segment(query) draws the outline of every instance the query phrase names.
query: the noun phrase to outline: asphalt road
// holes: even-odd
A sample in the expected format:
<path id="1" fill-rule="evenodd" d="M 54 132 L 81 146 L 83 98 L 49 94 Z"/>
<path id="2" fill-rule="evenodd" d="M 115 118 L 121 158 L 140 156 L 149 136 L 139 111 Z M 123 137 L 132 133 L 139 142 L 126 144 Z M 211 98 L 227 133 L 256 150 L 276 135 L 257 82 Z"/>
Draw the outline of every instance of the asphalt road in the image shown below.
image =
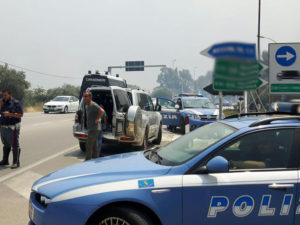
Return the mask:
<path id="1" fill-rule="evenodd" d="M 84 160 L 84 155 L 79 148 L 77 139 L 72 136 L 72 126 L 74 122 L 74 113 L 63 114 L 26 113 L 23 118 L 20 139 L 21 151 L 21 167 L 17 169 L 11 169 L 7 167 L 0 166 L 0 225 L 7 225 L 11 224 L 18 225 L 28 225 L 28 200 L 31 187 L 34 181 L 49 173 L 72 164 L 80 162 Z M 114 154 L 133 151 L 133 147 L 122 147 L 119 145 L 103 145 L 102 152 L 104 156 Z M 163 132 L 162 146 L 179 137 L 180 135 L 168 132 L 164 127 Z M 0 145 L 0 156 L 2 160 L 2 142 Z M 10 153 L 10 163 L 12 160 L 12 156 Z M 157 147 L 153 145 L 149 147 Z"/>

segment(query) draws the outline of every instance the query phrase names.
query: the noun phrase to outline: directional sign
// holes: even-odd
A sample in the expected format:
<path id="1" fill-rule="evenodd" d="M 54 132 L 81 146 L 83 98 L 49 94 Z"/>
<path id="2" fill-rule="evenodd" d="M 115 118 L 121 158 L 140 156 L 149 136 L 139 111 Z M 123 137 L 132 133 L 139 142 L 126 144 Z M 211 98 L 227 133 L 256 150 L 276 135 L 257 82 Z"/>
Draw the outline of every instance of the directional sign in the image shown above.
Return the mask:
<path id="1" fill-rule="evenodd" d="M 277 63 L 281 65 L 282 66 L 291 66 L 296 60 L 296 52 L 292 47 L 288 46 L 282 46 L 284 47 L 280 47 L 276 52 L 275 58 L 276 58 Z"/>
<path id="2" fill-rule="evenodd" d="M 273 43 L 269 45 L 269 78 L 270 82 L 269 83 L 270 87 L 269 89 L 271 94 L 291 94 L 300 93 L 300 60 L 298 56 L 300 55 L 300 43 Z"/>
<path id="3" fill-rule="evenodd" d="M 126 61 L 125 64 L 125 71 L 144 71 L 144 61 Z"/>
<path id="4" fill-rule="evenodd" d="M 248 43 L 230 42 L 225 42 L 227 43 L 222 43 L 216 44 L 200 52 L 200 54 L 210 57 L 217 58 L 229 58 L 248 59 L 255 60 L 256 58 L 255 44 Z"/>
<path id="5" fill-rule="evenodd" d="M 263 83 L 258 77 L 259 72 L 264 68 L 256 61 L 247 61 L 243 60 L 243 61 L 224 59 L 216 59 L 215 66 L 213 74 L 213 86 L 214 90 L 223 91 L 238 91 L 255 90 L 259 88 Z"/>

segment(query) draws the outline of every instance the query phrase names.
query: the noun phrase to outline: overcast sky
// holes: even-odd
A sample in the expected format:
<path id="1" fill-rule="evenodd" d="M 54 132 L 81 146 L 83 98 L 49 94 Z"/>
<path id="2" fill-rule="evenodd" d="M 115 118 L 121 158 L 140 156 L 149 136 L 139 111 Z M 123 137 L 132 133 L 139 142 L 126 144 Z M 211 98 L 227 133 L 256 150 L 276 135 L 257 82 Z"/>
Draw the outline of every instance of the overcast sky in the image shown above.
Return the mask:
<path id="1" fill-rule="evenodd" d="M 0 60 L 16 65 L 38 71 L 61 76 L 71 76 L 76 78 L 66 79 L 45 76 L 31 72 L 26 72 L 27 80 L 35 87 L 40 86 L 46 89 L 59 86 L 65 83 L 80 85 L 82 76 L 89 70 L 107 70 L 107 66 L 115 66 L 124 65 L 125 61 L 136 60 L 144 60 L 146 65 L 164 64 L 170 67 L 174 66 L 180 69 L 189 69 L 193 75 L 200 76 L 213 69 L 213 60 L 199 54 L 200 51 L 216 43 L 227 41 L 234 41 L 256 43 L 258 8 L 258 0 L 83 0 L 0 0 Z M 300 42 L 300 0 L 262 0 L 261 23 L 261 35 L 268 37 L 278 42 Z M 131 84 L 136 84 L 148 91 L 158 85 L 156 81 L 160 68 L 152 68 L 142 72 L 127 72 L 115 69 L 112 73 L 118 73 Z M 261 39 L 262 49 L 267 49 L 269 40 Z"/>

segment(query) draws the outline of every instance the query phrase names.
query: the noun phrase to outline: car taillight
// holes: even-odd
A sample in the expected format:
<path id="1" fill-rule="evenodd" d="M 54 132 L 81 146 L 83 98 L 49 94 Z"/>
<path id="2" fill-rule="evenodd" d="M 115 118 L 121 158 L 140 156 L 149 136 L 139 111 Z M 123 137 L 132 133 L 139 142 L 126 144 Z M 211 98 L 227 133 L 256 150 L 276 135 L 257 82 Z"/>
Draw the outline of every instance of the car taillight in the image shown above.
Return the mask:
<path id="1" fill-rule="evenodd" d="M 75 119 L 75 123 L 81 123 L 81 112 L 79 109 L 77 112 L 76 110 Z"/>
<path id="2" fill-rule="evenodd" d="M 185 124 L 189 124 L 189 118 L 188 115 L 185 119 Z"/>

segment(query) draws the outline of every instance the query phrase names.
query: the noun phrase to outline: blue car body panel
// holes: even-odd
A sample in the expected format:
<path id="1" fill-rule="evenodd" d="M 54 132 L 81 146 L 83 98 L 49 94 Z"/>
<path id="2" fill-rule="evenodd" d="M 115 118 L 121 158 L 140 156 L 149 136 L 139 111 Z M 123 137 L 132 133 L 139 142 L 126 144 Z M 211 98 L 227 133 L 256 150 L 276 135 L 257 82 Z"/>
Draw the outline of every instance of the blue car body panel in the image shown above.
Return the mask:
<path id="1" fill-rule="evenodd" d="M 277 170 L 253 171 L 252 173 L 245 171 L 209 174 L 192 174 L 188 172 L 215 151 L 229 142 L 248 133 L 264 129 L 287 128 L 300 128 L 299 122 L 276 122 L 267 125 L 250 127 L 251 123 L 269 117 L 250 117 L 252 118 L 230 119 L 221 122 L 236 129 L 236 131 L 208 147 L 202 152 L 182 164 L 175 166 L 168 166 L 160 165 L 146 159 L 143 152 L 130 153 L 111 156 L 80 163 L 52 173 L 42 178 L 34 183 L 30 199 L 30 203 L 33 209 L 30 225 L 64 225 L 68 224 L 77 225 L 84 225 L 96 211 L 110 204 L 122 202 L 129 202 L 146 207 L 155 214 L 163 225 L 192 225 L 205 224 L 220 225 L 225 223 L 236 225 L 244 224 L 249 225 L 262 223 L 266 225 L 300 225 L 299 180 L 299 169 L 281 171 Z M 36 199 L 39 194 L 49 198 L 50 203 L 45 207 Z M 291 185 L 289 189 L 270 189 L 270 185 L 275 183 Z M 156 192 L 163 190 L 163 193 Z"/>
<path id="2" fill-rule="evenodd" d="M 168 108 L 162 106 L 162 110 L 160 112 L 162 116 L 163 121 L 163 125 L 172 126 L 173 126 L 177 127 L 181 125 L 181 120 L 185 121 L 186 118 L 189 117 L 189 122 L 190 130 L 193 130 L 203 125 L 217 121 L 216 120 L 216 116 L 219 110 L 215 109 L 199 108 L 185 108 L 184 103 L 182 103 L 182 109 Z M 204 97 L 190 97 L 183 96 L 179 97 L 184 101 L 185 99 L 187 100 L 200 99 L 207 99 Z M 156 98 L 156 102 L 158 102 L 162 100 L 165 101 L 173 102 L 173 106 L 176 103 L 170 100 L 171 99 L 161 98 Z M 200 118 L 201 114 L 202 115 L 208 116 L 205 118 Z M 198 118 L 193 118 L 193 116 L 195 116 Z"/>

